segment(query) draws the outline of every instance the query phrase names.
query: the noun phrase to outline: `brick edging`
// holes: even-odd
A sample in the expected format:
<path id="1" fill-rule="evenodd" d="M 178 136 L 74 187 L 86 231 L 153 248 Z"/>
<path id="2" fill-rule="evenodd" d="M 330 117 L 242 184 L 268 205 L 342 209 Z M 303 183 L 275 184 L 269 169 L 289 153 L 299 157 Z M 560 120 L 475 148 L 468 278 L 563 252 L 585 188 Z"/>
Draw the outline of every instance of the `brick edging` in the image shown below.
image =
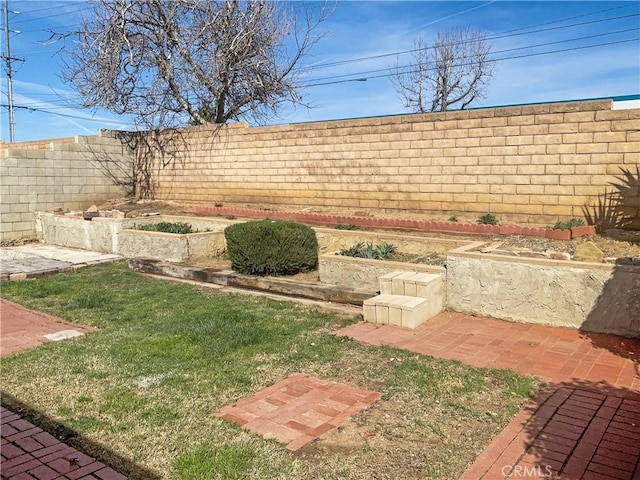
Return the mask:
<path id="1" fill-rule="evenodd" d="M 273 211 L 234 207 L 215 207 L 199 205 L 194 208 L 198 214 L 216 216 L 231 215 L 248 218 L 264 218 L 293 221 L 318 225 L 327 225 L 334 226 L 339 224 L 346 225 L 352 224 L 361 227 L 384 228 L 398 228 L 431 232 L 461 233 L 470 234 L 519 235 L 539 237 L 560 240 L 566 240 L 596 234 L 596 225 L 588 225 L 576 227 L 569 230 L 558 230 L 542 227 L 528 227 L 516 225 L 488 225 L 442 221 L 416 220 L 392 218 L 366 217 L 307 212 Z"/>

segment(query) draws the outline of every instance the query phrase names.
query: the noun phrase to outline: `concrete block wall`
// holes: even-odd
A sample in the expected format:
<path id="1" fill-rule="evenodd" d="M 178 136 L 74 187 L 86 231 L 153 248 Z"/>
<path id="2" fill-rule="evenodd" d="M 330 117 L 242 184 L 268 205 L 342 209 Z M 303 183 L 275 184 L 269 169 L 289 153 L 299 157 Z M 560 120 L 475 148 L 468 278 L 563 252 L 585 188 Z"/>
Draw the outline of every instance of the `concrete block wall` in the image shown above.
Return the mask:
<path id="1" fill-rule="evenodd" d="M 245 123 L 231 124 L 218 130 L 209 126 L 193 127 L 172 131 L 175 161 L 166 168 L 159 169 L 156 192 L 161 199 L 207 204 L 222 202 L 256 205 L 273 204 L 297 208 L 319 207 L 347 213 L 360 212 L 376 215 L 412 215 L 416 218 L 446 218 L 458 213 L 473 218 L 489 212 L 495 214 L 501 222 L 544 225 L 575 217 L 584 218 L 584 208 L 594 210 L 606 192 L 616 191 L 616 183 L 625 187 L 624 215 L 633 227 L 640 228 L 640 195 L 636 170 L 640 162 L 640 109 L 613 110 L 611 100 L 602 100 L 512 107 L 250 128 Z M 635 185 L 626 185 L 620 180 L 626 170 L 635 175 Z"/>
<path id="2" fill-rule="evenodd" d="M 75 143 L 75 137 L 66 137 L 62 138 L 52 139 L 47 139 L 31 141 L 21 142 L 12 144 L 8 144 L 1 140 L 0 141 L 0 150 L 8 147 L 14 148 L 18 148 L 22 150 L 46 150 L 51 149 L 52 143 Z"/>
<path id="3" fill-rule="evenodd" d="M 66 139 L 18 144 L 5 144 L 0 146 L 1 207 L 0 214 L 0 237 L 2 241 L 18 239 L 35 235 L 35 212 L 58 208 L 69 209 L 84 209 L 95 203 L 123 196 L 123 192 L 97 167 L 95 160 L 97 155 L 126 160 L 132 156 L 119 140 L 105 136 L 77 136 L 70 142 Z"/>

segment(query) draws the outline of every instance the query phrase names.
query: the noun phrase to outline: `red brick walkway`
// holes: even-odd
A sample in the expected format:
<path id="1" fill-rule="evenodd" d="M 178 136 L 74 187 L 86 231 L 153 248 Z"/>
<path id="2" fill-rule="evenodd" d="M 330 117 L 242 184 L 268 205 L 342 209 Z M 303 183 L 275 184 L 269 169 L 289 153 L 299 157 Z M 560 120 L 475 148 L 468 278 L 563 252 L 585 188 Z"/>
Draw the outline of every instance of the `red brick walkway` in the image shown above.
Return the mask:
<path id="1" fill-rule="evenodd" d="M 80 333 L 84 333 L 95 330 L 93 328 L 80 326 L 66 323 L 55 317 L 39 312 L 31 310 L 10 301 L 2 300 L 0 304 L 0 355 L 3 356 L 34 347 L 49 341 L 44 335 L 54 334 L 59 332 L 72 330 Z"/>
<path id="2" fill-rule="evenodd" d="M 634 480 L 640 478 L 640 394 L 633 395 L 628 392 L 620 392 L 627 398 L 578 387 L 563 387 L 526 407 L 516 417 L 494 440 L 459 480 L 490 480 L 508 478 L 559 478 L 565 480 L 603 480 L 607 479 Z"/>
<path id="3" fill-rule="evenodd" d="M 414 330 L 387 325 L 360 323 L 343 328 L 337 333 L 367 344 L 393 346 L 440 358 L 457 360 L 479 367 L 509 368 L 520 373 L 535 375 L 550 383 L 548 390 L 522 410 L 482 453 L 459 480 L 534 479 L 593 480 L 640 480 L 640 341 L 611 335 L 584 333 L 569 329 L 506 322 L 445 312 Z"/>
<path id="4" fill-rule="evenodd" d="M 640 377 L 637 372 L 640 359 L 640 340 L 594 333 L 586 334 L 572 329 L 508 322 L 487 318 L 474 317 L 445 311 L 414 330 L 394 326 L 365 323 L 354 324 L 338 331 L 338 335 L 351 337 L 358 341 L 374 345 L 388 345 L 439 358 L 458 360 L 470 365 L 481 367 L 507 368 L 519 373 L 534 375 L 546 381 L 561 382 L 574 378 L 596 382 L 605 381 L 614 386 L 629 388 L 640 391 Z"/>
<path id="5" fill-rule="evenodd" d="M 267 438 L 273 438 L 285 444 L 287 449 L 295 451 L 329 430 L 344 423 L 353 414 L 367 407 L 380 397 L 379 393 L 359 389 L 355 387 L 335 382 L 326 382 L 297 373 L 249 397 L 224 407 L 215 415 L 238 424 Z"/>
<path id="6" fill-rule="evenodd" d="M 41 480 L 64 479 L 100 480 L 118 480 L 127 478 L 104 464 L 63 443 L 6 408 L 0 406 L 0 434 L 1 438 L 0 457 L 0 478 L 10 480 Z M 25 349 L 32 348 L 49 341 L 44 335 L 72 330 L 83 333 L 94 329 L 65 323 L 55 317 L 39 312 L 27 309 L 15 303 L 3 300 L 0 305 L 0 355 L 5 356 Z"/>
<path id="7" fill-rule="evenodd" d="M 10 480 L 51 480 L 55 479 L 98 480 L 122 480 L 128 478 L 100 462 L 63 443 L 6 408 L 0 406 L 1 438 L 1 444 L 0 455 L 1 459 L 0 478 Z"/>

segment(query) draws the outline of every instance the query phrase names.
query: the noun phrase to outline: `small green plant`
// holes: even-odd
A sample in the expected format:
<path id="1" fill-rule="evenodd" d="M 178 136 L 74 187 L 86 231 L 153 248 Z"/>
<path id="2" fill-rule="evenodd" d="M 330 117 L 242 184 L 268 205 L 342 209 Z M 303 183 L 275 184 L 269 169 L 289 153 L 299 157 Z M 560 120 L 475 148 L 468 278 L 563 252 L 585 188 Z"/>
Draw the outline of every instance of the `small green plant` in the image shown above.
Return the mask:
<path id="1" fill-rule="evenodd" d="M 454 215 L 454 216 L 449 217 L 448 221 L 453 222 L 458 222 L 458 217 Z"/>
<path id="2" fill-rule="evenodd" d="M 227 251 L 234 270 L 240 273 L 252 275 L 291 275 L 301 272 L 307 272 L 312 270 L 316 267 L 318 260 L 318 245 L 315 232 L 311 227 L 293 222 L 266 219 L 266 220 L 241 223 L 229 226 L 224 231 L 227 244 Z"/>
<path id="3" fill-rule="evenodd" d="M 333 228 L 340 230 L 359 230 L 361 227 L 355 224 L 338 224 Z"/>
<path id="4" fill-rule="evenodd" d="M 223 207 L 223 203 L 219 202 L 218 202 L 213 205 L 217 208 L 219 208 Z"/>
<path id="5" fill-rule="evenodd" d="M 394 245 L 387 243 L 383 243 L 378 245 L 374 245 L 371 243 L 366 243 L 360 242 L 348 248 L 342 249 L 337 253 L 338 255 L 347 256 L 358 258 L 374 259 L 381 260 L 386 260 L 394 258 L 396 254 L 396 248 Z"/>
<path id="6" fill-rule="evenodd" d="M 584 221 L 582 219 L 576 218 L 571 218 L 570 220 L 566 221 L 560 221 L 556 222 L 552 228 L 555 230 L 568 230 L 575 227 L 582 226 L 584 225 Z"/>
<path id="7" fill-rule="evenodd" d="M 150 231 L 166 233 L 180 234 L 184 234 L 195 233 L 191 225 L 186 223 L 178 222 L 158 222 L 160 223 L 141 225 L 136 228 L 144 231 Z"/>
<path id="8" fill-rule="evenodd" d="M 380 257 L 384 259 L 389 259 L 394 257 L 396 253 L 396 249 L 394 245 L 387 243 L 382 243 L 376 247 L 377 252 Z"/>
<path id="9" fill-rule="evenodd" d="M 230 215 L 223 217 L 228 220 L 233 220 L 237 219 L 237 217 L 233 215 Z"/>
<path id="10" fill-rule="evenodd" d="M 498 225 L 498 220 L 493 214 L 489 213 L 486 214 L 481 216 L 480 216 L 477 221 L 478 224 L 489 225 Z"/>

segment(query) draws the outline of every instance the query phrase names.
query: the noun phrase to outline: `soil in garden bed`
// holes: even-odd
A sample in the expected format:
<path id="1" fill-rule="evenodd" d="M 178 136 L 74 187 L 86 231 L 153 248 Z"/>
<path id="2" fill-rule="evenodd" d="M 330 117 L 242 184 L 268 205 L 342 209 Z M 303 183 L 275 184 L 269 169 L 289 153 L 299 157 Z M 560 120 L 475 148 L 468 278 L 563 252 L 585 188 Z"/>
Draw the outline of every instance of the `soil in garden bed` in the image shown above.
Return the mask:
<path id="1" fill-rule="evenodd" d="M 520 236 L 499 236 L 452 234 L 418 231 L 405 231 L 408 235 L 448 239 L 493 242 L 503 242 L 502 249 L 528 249 L 535 252 L 541 252 L 549 250 L 573 254 L 577 245 L 585 241 L 593 241 L 603 252 L 605 257 L 640 257 L 640 243 L 632 243 L 598 235 L 567 241 L 560 241 L 536 237 Z M 145 213 L 158 213 L 166 215 L 181 215 L 196 216 L 194 205 L 182 204 L 174 202 L 150 201 L 133 202 L 125 199 L 117 199 L 98 206 L 99 210 L 110 210 L 115 209 L 125 212 L 127 217 L 139 216 Z M 264 210 L 305 210 L 298 207 L 266 206 Z M 381 229 L 380 232 L 399 233 L 399 230 Z M 224 205 L 229 206 L 252 207 L 245 205 Z M 441 264 L 428 262 L 431 266 Z M 399 217 L 406 218 L 406 216 L 398 215 Z M 431 257 L 430 253 L 424 255 Z"/>

